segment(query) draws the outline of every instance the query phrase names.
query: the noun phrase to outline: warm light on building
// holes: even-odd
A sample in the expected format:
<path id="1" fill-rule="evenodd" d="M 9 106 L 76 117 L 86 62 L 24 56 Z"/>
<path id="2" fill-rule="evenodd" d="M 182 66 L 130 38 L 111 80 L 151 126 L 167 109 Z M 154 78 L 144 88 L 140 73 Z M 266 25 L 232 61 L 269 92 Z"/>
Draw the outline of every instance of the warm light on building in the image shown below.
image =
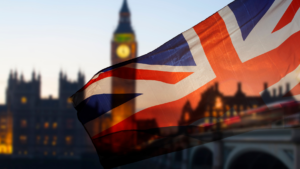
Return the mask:
<path id="1" fill-rule="evenodd" d="M 69 104 L 72 104 L 73 100 L 70 96 L 67 100 L 68 105 Z"/>
<path id="2" fill-rule="evenodd" d="M 19 138 L 21 143 L 24 144 L 27 142 L 27 136 L 25 135 L 20 135 L 20 137 Z"/>
<path id="3" fill-rule="evenodd" d="M 66 136 L 65 139 L 67 145 L 70 145 L 72 142 L 72 137 L 70 136 Z"/>
<path id="4" fill-rule="evenodd" d="M 49 122 L 45 122 L 44 124 L 44 128 L 47 129 L 49 128 Z"/>
<path id="5" fill-rule="evenodd" d="M 207 110 L 205 113 L 205 117 L 209 117 L 210 115 L 210 114 Z"/>
<path id="6" fill-rule="evenodd" d="M 215 111 L 213 111 L 213 117 L 217 117 L 217 112 Z"/>
<path id="7" fill-rule="evenodd" d="M 48 143 L 49 138 L 50 137 L 46 136 L 44 138 L 44 145 L 47 145 Z"/>
<path id="8" fill-rule="evenodd" d="M 26 104 L 27 103 L 27 99 L 24 95 L 22 98 L 21 96 L 21 102 L 22 104 Z"/>
<path id="9" fill-rule="evenodd" d="M 36 136 L 36 141 L 38 145 L 41 139 L 41 137 L 40 136 Z"/>
<path id="10" fill-rule="evenodd" d="M 184 119 L 185 121 L 189 121 L 190 120 L 190 116 L 188 112 L 187 111 L 184 115 Z"/>
<path id="11" fill-rule="evenodd" d="M 226 111 L 229 111 L 230 110 L 230 106 L 228 105 L 226 105 Z"/>
<path id="12" fill-rule="evenodd" d="M 55 146 L 57 141 L 57 136 L 53 136 L 52 146 Z"/>
<path id="13" fill-rule="evenodd" d="M 57 128 L 57 122 L 55 122 L 52 124 L 52 128 L 55 129 Z"/>
<path id="14" fill-rule="evenodd" d="M 227 111 L 226 114 L 227 117 L 230 117 L 231 115 L 230 111 Z"/>
<path id="15" fill-rule="evenodd" d="M 10 113 L 6 114 L 8 115 L 2 116 L 0 118 L 1 118 L 0 122 L 1 126 L 0 135 L 0 154 L 7 154 L 5 155 L 12 154 L 13 152 L 13 137 L 12 122 L 12 118 Z"/>
<path id="16" fill-rule="evenodd" d="M 26 119 L 22 119 L 20 123 L 20 126 L 23 128 L 27 127 L 27 120 Z"/>
<path id="17" fill-rule="evenodd" d="M 222 100 L 220 97 L 217 97 L 215 103 L 215 108 L 218 109 L 222 109 L 223 105 Z"/>

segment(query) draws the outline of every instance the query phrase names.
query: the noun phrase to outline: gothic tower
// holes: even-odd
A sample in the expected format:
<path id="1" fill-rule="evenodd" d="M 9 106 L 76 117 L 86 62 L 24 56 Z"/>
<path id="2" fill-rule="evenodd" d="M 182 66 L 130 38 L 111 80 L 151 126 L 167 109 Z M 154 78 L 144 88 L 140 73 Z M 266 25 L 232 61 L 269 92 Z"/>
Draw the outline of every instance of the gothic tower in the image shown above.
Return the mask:
<path id="1" fill-rule="evenodd" d="M 119 17 L 119 23 L 113 35 L 113 38 L 111 44 L 111 63 L 116 64 L 135 58 L 137 55 L 137 44 L 134 32 L 131 26 L 130 16 L 130 12 L 128 7 L 127 0 L 124 0 L 120 12 Z M 128 95 L 135 93 L 135 82 L 134 80 L 127 80 L 119 78 L 112 78 L 112 93 L 114 94 L 112 97 L 112 104 L 121 100 L 125 100 Z M 131 100 L 113 109 L 111 113 L 111 121 L 112 125 L 116 124 L 130 116 L 134 113 L 135 109 L 135 105 L 134 100 Z M 134 120 L 124 126 L 125 128 L 134 125 Z M 132 76 L 132 79 L 136 76 L 134 72 L 127 76 Z M 118 138 L 113 138 L 114 140 L 118 140 Z M 115 144 L 118 144 L 117 141 L 114 141 Z"/>

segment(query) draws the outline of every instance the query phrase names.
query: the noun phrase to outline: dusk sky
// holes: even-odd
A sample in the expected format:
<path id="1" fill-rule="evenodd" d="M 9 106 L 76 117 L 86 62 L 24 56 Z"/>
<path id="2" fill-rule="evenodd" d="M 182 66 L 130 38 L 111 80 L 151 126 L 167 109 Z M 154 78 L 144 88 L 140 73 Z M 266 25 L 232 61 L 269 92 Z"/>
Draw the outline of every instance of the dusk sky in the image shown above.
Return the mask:
<path id="1" fill-rule="evenodd" d="M 67 74 L 69 80 L 76 80 L 79 69 L 85 74 L 87 82 L 96 72 L 110 65 L 110 44 L 113 33 L 118 23 L 118 15 L 123 0 L 90 0 L 86 1 L 72 0 L 28 0 L 24 1 L 18 0 L 0 0 L 0 54 L 1 58 L 0 75 L 0 104 L 5 104 L 5 91 L 7 87 L 8 74 L 10 70 L 17 70 L 19 75 L 23 73 L 26 81 L 30 80 L 33 69 L 42 76 L 42 97 L 44 98 L 50 95 L 56 98 L 58 94 L 58 81 L 59 71 L 61 70 Z M 138 43 L 138 56 L 141 56 L 153 50 L 177 35 L 200 22 L 230 3 L 233 0 L 153 0 L 149 1 L 133 0 L 128 0 L 131 16 L 132 25 L 136 35 Z"/>

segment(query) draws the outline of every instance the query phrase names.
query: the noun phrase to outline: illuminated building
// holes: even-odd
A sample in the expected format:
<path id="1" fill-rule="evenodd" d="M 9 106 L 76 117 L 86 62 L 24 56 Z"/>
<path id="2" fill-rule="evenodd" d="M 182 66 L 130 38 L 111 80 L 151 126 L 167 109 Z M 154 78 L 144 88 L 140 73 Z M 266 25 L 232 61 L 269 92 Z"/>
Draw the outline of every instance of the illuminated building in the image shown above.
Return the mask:
<path id="1" fill-rule="evenodd" d="M 8 111 L 6 106 L 0 106 L 0 155 L 11 155 L 13 152 L 13 131 L 12 120 L 12 116 L 10 112 Z"/>
<path id="2" fill-rule="evenodd" d="M 79 122 L 76 115 L 76 111 L 73 107 L 70 101 L 70 96 L 84 85 L 84 75 L 79 71 L 76 83 L 68 81 L 66 75 L 60 72 L 59 77 L 59 96 L 56 100 L 50 96 L 46 99 L 40 97 L 41 81 L 41 76 L 33 73 L 30 81 L 25 81 L 22 74 L 19 79 L 17 72 L 11 72 L 9 76 L 6 100 L 7 105 L 3 106 L 0 106 L 0 154 L 10 154 L 15 158 L 80 158 L 81 154 L 87 150 L 93 148 L 89 139 L 83 127 Z M 72 155 L 66 156 L 65 152 Z"/>

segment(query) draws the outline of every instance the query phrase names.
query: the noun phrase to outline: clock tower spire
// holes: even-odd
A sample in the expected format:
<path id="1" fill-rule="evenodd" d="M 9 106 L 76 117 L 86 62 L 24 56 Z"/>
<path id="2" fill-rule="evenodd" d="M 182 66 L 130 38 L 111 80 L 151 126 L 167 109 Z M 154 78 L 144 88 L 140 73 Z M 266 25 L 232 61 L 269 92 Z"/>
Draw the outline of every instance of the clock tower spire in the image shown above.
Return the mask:
<path id="1" fill-rule="evenodd" d="M 113 35 L 112 43 L 111 48 L 112 49 L 111 54 L 111 62 L 112 64 L 116 64 L 127 60 L 135 58 L 137 55 L 137 43 L 136 41 L 134 32 L 131 26 L 130 13 L 130 11 L 128 5 L 127 0 L 124 0 L 119 15 L 119 22 L 117 27 Z"/>

